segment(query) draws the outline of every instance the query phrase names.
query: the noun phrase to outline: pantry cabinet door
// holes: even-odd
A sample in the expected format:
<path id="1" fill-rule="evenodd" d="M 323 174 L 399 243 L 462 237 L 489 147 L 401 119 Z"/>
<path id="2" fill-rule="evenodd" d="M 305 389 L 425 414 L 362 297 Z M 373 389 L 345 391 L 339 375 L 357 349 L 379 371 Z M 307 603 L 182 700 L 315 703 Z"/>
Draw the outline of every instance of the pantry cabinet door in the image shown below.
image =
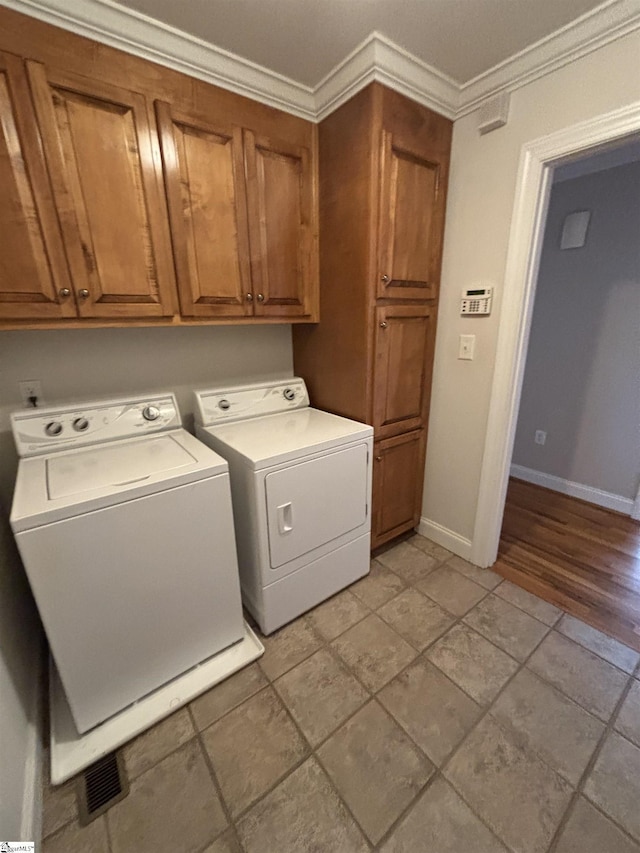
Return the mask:
<path id="1" fill-rule="evenodd" d="M 423 485 L 425 444 L 426 430 L 418 430 L 374 443 L 373 491 L 372 500 L 372 544 L 373 548 L 415 527 L 420 521 Z"/>
<path id="2" fill-rule="evenodd" d="M 36 125 L 23 63 L 18 57 L 0 52 L 0 232 L 2 243 L 0 254 L 0 320 L 42 320 L 77 316 L 61 234 Z"/>
<path id="3" fill-rule="evenodd" d="M 256 302 L 255 315 L 286 318 L 290 317 L 313 316 L 317 302 L 317 250 L 314 232 L 314 181 L 311 152 L 306 148 L 255 134 L 244 130 L 252 278 Z"/>
<path id="4" fill-rule="evenodd" d="M 375 364 L 373 394 L 373 422 L 377 436 L 381 438 L 418 428 L 426 427 L 430 397 L 435 331 L 435 308 L 428 305 L 415 305 L 389 306 L 375 310 Z"/>
<path id="5" fill-rule="evenodd" d="M 144 96 L 112 85 L 48 68 L 36 62 L 27 62 L 29 77 L 73 280 L 80 317 L 126 319 L 161 317 L 174 314 L 175 282 L 157 139 L 152 136 L 149 107 Z"/>
<path id="6" fill-rule="evenodd" d="M 404 146 L 387 131 L 383 131 L 380 170 L 379 258 L 377 292 L 378 298 L 431 299 L 436 297 L 441 260 L 444 200 L 440 198 L 440 179 L 441 165 Z"/>
<path id="7" fill-rule="evenodd" d="M 242 134 L 241 128 L 232 126 L 221 127 L 202 117 L 183 113 L 163 102 L 155 102 L 162 149 L 165 181 L 181 310 L 183 316 L 206 317 L 252 315 L 254 298 L 251 280 Z"/>

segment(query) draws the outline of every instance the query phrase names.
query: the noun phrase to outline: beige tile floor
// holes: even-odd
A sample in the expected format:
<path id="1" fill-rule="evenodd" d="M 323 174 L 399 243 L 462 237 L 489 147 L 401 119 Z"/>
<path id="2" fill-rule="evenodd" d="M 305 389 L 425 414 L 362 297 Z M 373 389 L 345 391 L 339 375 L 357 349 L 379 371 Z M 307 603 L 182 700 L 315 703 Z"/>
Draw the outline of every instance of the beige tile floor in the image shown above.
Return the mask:
<path id="1" fill-rule="evenodd" d="M 123 748 L 131 786 L 130 795 L 86 828 L 78 826 L 74 783 L 45 791 L 43 853 L 289 853 L 506 853 L 640 853 L 640 655 L 486 570 L 480 570 L 417 535 L 377 557 L 369 576 L 265 640 L 266 651 L 261 660 L 207 693 Z"/>

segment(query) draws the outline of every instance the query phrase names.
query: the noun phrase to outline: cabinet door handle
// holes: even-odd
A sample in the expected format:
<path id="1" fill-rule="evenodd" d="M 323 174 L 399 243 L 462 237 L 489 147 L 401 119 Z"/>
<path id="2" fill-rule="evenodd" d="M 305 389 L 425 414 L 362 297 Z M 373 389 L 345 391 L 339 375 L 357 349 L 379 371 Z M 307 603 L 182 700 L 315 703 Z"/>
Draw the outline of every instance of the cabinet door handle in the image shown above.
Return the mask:
<path id="1" fill-rule="evenodd" d="M 257 296 L 257 301 L 262 303 L 263 301 L 264 303 L 264 295 L 260 293 L 258 293 Z"/>
<path id="2" fill-rule="evenodd" d="M 253 294 L 249 292 L 249 293 L 246 294 L 245 298 L 247 302 L 252 302 L 253 300 Z"/>
<path id="3" fill-rule="evenodd" d="M 65 287 L 66 288 L 61 288 L 59 291 L 59 297 L 61 298 L 65 298 L 69 297 L 71 292 L 70 289 Z"/>
<path id="4" fill-rule="evenodd" d="M 78 291 L 78 294 L 79 298 L 83 299 L 83 300 L 88 298 L 90 294 L 88 290 L 83 288 Z"/>
<path id="5" fill-rule="evenodd" d="M 381 277 L 381 281 L 386 284 L 387 283 L 388 283 L 390 279 L 388 275 L 384 274 Z"/>
<path id="6" fill-rule="evenodd" d="M 381 329 L 386 329 L 388 325 L 386 321 L 383 321 L 379 323 Z"/>
<path id="7" fill-rule="evenodd" d="M 375 457 L 375 460 L 378 462 L 382 461 L 382 456 L 379 455 Z"/>

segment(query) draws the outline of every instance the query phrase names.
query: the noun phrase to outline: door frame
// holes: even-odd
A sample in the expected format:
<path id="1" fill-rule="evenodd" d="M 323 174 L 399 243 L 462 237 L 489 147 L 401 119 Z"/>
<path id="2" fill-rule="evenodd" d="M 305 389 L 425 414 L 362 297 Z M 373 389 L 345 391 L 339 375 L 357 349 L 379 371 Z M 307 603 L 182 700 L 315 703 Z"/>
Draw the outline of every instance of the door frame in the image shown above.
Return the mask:
<path id="1" fill-rule="evenodd" d="M 507 257 L 494 372 L 471 553 L 470 558 L 474 564 L 484 567 L 492 565 L 497 557 L 516 428 L 541 250 L 554 166 L 579 158 L 591 150 L 603 149 L 640 132 L 640 101 L 622 108 L 524 144 L 521 150 Z"/>

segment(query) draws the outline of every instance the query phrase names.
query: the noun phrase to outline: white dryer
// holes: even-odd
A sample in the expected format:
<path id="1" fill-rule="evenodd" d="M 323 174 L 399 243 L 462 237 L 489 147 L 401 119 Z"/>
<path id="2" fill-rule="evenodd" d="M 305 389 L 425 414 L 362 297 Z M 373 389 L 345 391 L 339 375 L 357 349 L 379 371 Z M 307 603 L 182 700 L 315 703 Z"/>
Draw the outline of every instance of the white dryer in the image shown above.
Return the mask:
<path id="1" fill-rule="evenodd" d="M 297 379 L 196 392 L 196 434 L 229 462 L 235 526 L 243 600 L 263 631 L 267 635 L 369 572 L 370 562 L 372 428 L 364 424 L 311 408 L 304 380 Z"/>
<path id="2" fill-rule="evenodd" d="M 12 414 L 12 426 L 20 460 L 11 517 L 11 523 L 77 730 L 83 733 L 220 651 L 244 637 L 227 462 L 182 429 L 177 404 L 171 393 L 141 399 L 123 399 L 71 407 L 27 410 Z"/>

